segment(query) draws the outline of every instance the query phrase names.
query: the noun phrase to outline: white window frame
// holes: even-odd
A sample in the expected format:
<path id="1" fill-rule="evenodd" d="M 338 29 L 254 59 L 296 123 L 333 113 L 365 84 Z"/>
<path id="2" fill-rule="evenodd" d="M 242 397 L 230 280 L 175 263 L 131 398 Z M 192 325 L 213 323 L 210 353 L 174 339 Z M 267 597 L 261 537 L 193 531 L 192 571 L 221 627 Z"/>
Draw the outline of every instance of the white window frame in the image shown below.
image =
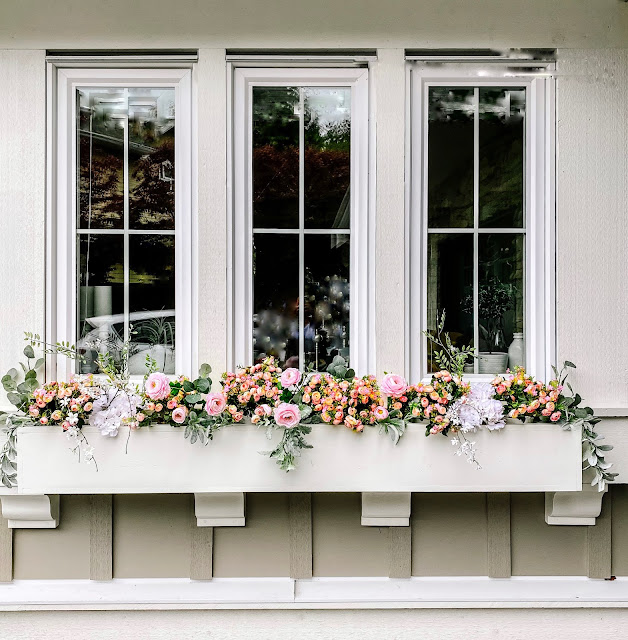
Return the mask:
<path id="1" fill-rule="evenodd" d="M 271 68 L 233 68 L 232 103 L 229 113 L 231 121 L 228 130 L 231 137 L 232 171 L 229 188 L 229 205 L 228 264 L 231 268 L 228 290 L 228 366 L 249 365 L 253 360 L 253 289 L 252 268 L 253 242 L 251 177 L 252 173 L 252 90 L 254 86 L 274 86 L 351 87 L 351 141 L 350 266 L 350 329 L 349 333 L 350 363 L 358 375 L 366 374 L 371 366 L 374 352 L 369 322 L 372 293 L 370 286 L 370 266 L 373 256 L 369 256 L 369 243 L 373 230 L 370 223 L 369 190 L 369 127 L 368 68 L 323 68 L 275 67 Z"/>
<path id="2" fill-rule="evenodd" d="M 77 280 L 76 141 L 76 90 L 80 87 L 131 87 L 174 88 L 175 92 L 175 305 L 175 367 L 177 373 L 193 374 L 197 364 L 193 338 L 196 334 L 196 248 L 194 243 L 196 223 L 194 189 L 196 185 L 193 139 L 192 69 L 193 63 L 175 65 L 171 62 L 158 66 L 160 62 L 139 66 L 132 66 L 122 60 L 91 64 L 87 62 L 76 64 L 50 61 L 48 65 L 47 108 L 47 141 L 46 328 L 45 335 L 48 342 L 65 341 L 77 344 Z M 53 357 L 48 358 L 46 367 L 48 379 L 67 379 L 74 371 L 74 363 L 65 358 Z"/>
<path id="3" fill-rule="evenodd" d="M 410 148 L 408 173 L 410 177 L 407 196 L 407 291 L 409 300 L 408 361 L 408 374 L 413 381 L 429 377 L 427 369 L 427 340 L 421 332 L 427 327 L 427 109 L 428 89 L 432 86 L 525 86 L 527 91 L 526 112 L 526 168 L 524 225 L 525 229 L 525 273 L 524 322 L 526 338 L 526 368 L 529 373 L 541 377 L 549 377 L 556 357 L 555 309 L 555 87 L 553 63 L 524 64 L 518 69 L 516 61 L 486 63 L 470 62 L 459 64 L 430 63 L 423 61 L 408 64 L 409 106 L 411 119 L 409 137 Z M 464 377 L 470 381 L 492 379 L 492 375 L 472 374 Z"/>

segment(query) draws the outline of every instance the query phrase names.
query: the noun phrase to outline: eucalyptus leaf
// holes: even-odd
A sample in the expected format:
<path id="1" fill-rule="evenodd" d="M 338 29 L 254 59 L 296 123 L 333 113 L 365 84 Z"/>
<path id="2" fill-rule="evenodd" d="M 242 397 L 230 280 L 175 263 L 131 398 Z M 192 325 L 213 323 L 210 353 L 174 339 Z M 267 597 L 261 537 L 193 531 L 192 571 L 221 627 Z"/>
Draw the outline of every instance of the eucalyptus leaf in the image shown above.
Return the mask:
<path id="1" fill-rule="evenodd" d="M 211 374 L 212 370 L 211 366 L 207 363 L 203 363 L 200 367 L 199 372 L 199 377 L 202 378 L 206 378 Z"/>
<path id="2" fill-rule="evenodd" d="M 11 392 L 7 394 L 7 399 L 15 406 L 19 408 L 23 403 L 23 396 L 20 394 L 12 392 Z"/>
<path id="3" fill-rule="evenodd" d="M 30 345 L 26 345 L 23 350 L 24 355 L 29 359 L 31 359 L 35 358 L 34 348 Z"/>

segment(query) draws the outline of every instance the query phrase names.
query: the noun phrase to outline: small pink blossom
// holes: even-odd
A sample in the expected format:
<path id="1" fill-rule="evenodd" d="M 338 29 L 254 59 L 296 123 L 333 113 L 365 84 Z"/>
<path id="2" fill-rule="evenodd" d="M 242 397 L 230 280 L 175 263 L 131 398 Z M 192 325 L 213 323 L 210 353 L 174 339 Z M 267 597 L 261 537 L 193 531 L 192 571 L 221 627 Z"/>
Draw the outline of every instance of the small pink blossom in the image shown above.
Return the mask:
<path id="1" fill-rule="evenodd" d="M 272 414 L 272 408 L 267 404 L 266 404 L 259 405 L 263 411 L 264 415 L 269 416 Z"/>
<path id="2" fill-rule="evenodd" d="M 385 420 L 388 416 L 388 412 L 386 408 L 382 406 L 378 406 L 374 409 L 373 413 L 376 419 L 379 420 Z"/>
<path id="3" fill-rule="evenodd" d="M 274 411 L 274 418 L 276 423 L 280 426 L 291 428 L 295 426 L 299 423 L 301 417 L 299 409 L 297 405 L 286 403 L 281 403 Z"/>
<path id="4" fill-rule="evenodd" d="M 402 376 L 395 374 L 386 374 L 384 377 L 380 386 L 383 393 L 389 396 L 395 397 L 403 395 L 407 388 L 407 383 L 404 377 Z"/>
<path id="5" fill-rule="evenodd" d="M 209 415 L 214 416 L 220 415 L 224 410 L 226 406 L 226 397 L 221 393 L 209 393 L 206 400 L 206 411 Z"/>
<path id="6" fill-rule="evenodd" d="M 177 424 L 182 424 L 185 420 L 187 415 L 187 411 L 185 407 L 177 407 L 172 413 L 172 420 Z"/>
<path id="7" fill-rule="evenodd" d="M 296 385 L 300 382 L 301 378 L 301 373 L 298 369 L 294 368 L 287 368 L 281 375 L 280 379 L 282 387 L 286 388 L 291 387 Z"/>
<path id="8" fill-rule="evenodd" d="M 145 383 L 145 392 L 147 396 L 153 400 L 162 400 L 168 397 L 170 393 L 170 380 L 164 373 L 156 372 L 149 375 Z"/>

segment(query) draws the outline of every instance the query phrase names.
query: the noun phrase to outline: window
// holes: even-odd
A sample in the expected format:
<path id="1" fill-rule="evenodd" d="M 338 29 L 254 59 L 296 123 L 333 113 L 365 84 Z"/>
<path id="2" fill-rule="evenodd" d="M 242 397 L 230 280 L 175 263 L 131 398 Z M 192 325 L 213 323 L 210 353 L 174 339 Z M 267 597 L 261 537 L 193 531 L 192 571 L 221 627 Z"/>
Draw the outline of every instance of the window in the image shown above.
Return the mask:
<path id="1" fill-rule="evenodd" d="M 413 376 L 424 376 L 437 369 L 432 344 L 421 334 L 424 329 L 433 334 L 444 311 L 446 329 L 455 344 L 475 345 L 479 357 L 467 363 L 466 373 L 493 375 L 521 365 L 540 376 L 545 374 L 553 345 L 551 312 L 553 296 L 553 275 L 551 158 L 553 93 L 547 69 L 541 73 L 466 66 L 433 70 L 428 64 L 412 67 L 412 186 L 410 263 L 411 267 L 411 367 Z"/>
<path id="2" fill-rule="evenodd" d="M 54 139 L 56 150 L 56 174 L 52 245 L 54 280 L 48 281 L 52 310 L 48 331 L 49 339 L 73 341 L 85 360 L 76 364 L 77 373 L 97 372 L 97 354 L 107 351 L 119 359 L 125 339 L 130 341 L 129 374 L 143 375 L 147 356 L 155 360 L 159 369 L 169 374 L 192 369 L 191 212 L 191 73 L 189 69 L 141 69 L 61 68 L 57 70 Z"/>
<path id="3" fill-rule="evenodd" d="M 236 69 L 233 123 L 234 150 L 233 211 L 234 290 L 233 297 L 232 365 L 240 365 L 274 355 L 282 365 L 323 370 L 337 354 L 347 359 L 355 369 L 366 368 L 367 349 L 359 345 L 367 339 L 365 306 L 368 296 L 365 240 L 368 236 L 367 177 L 367 71 L 363 69 Z"/>

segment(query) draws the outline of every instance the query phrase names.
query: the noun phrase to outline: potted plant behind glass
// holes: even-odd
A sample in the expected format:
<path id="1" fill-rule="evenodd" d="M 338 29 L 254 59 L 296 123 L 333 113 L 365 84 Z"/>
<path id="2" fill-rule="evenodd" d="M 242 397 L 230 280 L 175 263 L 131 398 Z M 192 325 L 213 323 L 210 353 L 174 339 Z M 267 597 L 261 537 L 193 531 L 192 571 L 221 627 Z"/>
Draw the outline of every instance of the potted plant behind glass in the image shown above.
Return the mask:
<path id="1" fill-rule="evenodd" d="M 478 373 L 500 374 L 506 372 L 508 361 L 508 354 L 503 331 L 504 313 L 514 308 L 515 290 L 514 285 L 501 282 L 492 276 L 479 285 L 478 296 L 478 308 L 480 339 L 480 345 L 485 349 L 478 352 Z M 473 296 L 469 295 L 463 301 L 463 310 L 473 315 Z"/>

